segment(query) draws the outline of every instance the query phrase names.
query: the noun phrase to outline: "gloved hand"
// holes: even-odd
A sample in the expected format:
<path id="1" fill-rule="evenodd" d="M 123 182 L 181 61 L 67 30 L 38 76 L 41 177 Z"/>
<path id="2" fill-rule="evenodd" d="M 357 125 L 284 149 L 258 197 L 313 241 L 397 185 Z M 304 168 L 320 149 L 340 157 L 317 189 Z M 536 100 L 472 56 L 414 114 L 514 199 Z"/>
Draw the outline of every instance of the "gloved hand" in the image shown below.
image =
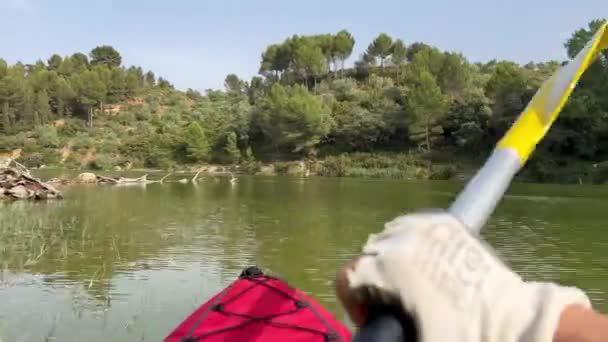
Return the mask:
<path id="1" fill-rule="evenodd" d="M 361 313 L 352 307 L 353 303 L 363 305 L 373 303 L 397 304 L 414 319 L 420 342 L 552 342 L 561 313 L 568 306 L 577 304 L 586 308 L 592 307 L 588 298 L 580 289 L 544 282 L 525 282 L 497 258 L 490 248 L 469 233 L 459 220 L 446 212 L 413 214 L 399 217 L 385 225 L 385 229 L 380 234 L 372 234 L 363 249 L 363 254 L 337 283 L 346 282 L 347 294 L 337 292 L 357 325 L 363 323 Z"/>

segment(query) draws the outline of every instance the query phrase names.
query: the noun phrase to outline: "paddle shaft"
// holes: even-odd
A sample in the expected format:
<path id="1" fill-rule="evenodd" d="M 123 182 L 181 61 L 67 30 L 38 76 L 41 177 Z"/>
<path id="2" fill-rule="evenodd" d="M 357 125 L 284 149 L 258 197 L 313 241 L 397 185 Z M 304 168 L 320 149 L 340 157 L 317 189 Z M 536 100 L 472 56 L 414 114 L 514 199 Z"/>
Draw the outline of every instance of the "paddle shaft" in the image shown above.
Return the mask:
<path id="1" fill-rule="evenodd" d="M 469 230 L 472 234 L 479 234 L 501 199 L 508 188 L 514 176 L 521 168 L 521 161 L 518 155 L 514 151 L 505 149 L 496 149 L 472 180 L 471 179 L 464 189 L 459 195 L 449 209 L 450 213 L 459 219 Z"/>

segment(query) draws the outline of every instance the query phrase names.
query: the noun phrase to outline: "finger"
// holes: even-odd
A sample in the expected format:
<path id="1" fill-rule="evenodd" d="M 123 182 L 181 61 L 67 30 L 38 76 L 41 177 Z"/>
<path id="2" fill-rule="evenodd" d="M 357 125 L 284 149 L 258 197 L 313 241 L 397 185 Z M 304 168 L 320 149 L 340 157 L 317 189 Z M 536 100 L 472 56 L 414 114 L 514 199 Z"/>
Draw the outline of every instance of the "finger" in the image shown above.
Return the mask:
<path id="1" fill-rule="evenodd" d="M 347 273 L 348 270 L 353 270 L 359 258 L 355 258 L 347 263 L 344 267 L 339 270 L 336 276 L 336 293 L 338 298 L 348 314 L 350 319 L 355 325 L 359 327 L 363 325 L 367 318 L 367 306 L 359 302 L 350 288 Z"/>

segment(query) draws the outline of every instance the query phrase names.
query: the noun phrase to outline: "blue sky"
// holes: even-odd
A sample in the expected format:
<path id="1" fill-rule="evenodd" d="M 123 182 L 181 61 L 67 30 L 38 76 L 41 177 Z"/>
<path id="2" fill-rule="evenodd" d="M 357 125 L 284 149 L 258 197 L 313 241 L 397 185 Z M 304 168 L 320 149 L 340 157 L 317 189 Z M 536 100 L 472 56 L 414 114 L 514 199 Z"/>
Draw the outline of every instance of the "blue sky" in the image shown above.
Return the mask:
<path id="1" fill-rule="evenodd" d="M 470 61 L 486 61 L 493 58 L 514 60 L 521 63 L 551 59 L 566 59 L 563 43 L 573 31 L 595 18 L 608 17 L 607 0 L 589 0 L 584 2 L 559 0 L 463 0 L 459 1 L 351 0 L 213 0 L 0 0 L 0 57 L 12 63 L 19 61 L 30 63 L 55 53 L 65 55 L 77 52 L 87 52 L 97 45 L 108 44 L 120 50 L 125 65 L 140 65 L 170 80 L 179 89 L 193 88 L 199 90 L 222 87 L 225 75 L 232 72 L 247 80 L 258 72 L 260 55 L 266 46 L 294 34 L 328 33 L 346 29 L 355 35 L 356 45 L 351 61 L 359 55 L 377 34 L 385 32 L 406 42 L 422 41 L 446 50 L 462 52 Z"/>

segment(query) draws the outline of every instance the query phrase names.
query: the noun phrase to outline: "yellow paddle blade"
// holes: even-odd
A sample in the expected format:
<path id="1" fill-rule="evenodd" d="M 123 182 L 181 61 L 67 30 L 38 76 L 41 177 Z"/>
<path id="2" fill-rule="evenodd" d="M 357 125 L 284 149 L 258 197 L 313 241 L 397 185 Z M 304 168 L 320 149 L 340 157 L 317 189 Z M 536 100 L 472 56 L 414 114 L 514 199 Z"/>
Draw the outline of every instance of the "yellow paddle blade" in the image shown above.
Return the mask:
<path id="1" fill-rule="evenodd" d="M 608 48 L 608 23 L 605 22 L 592 38 L 573 60 L 561 68 L 541 86 L 524 111 L 499 143 L 497 149 L 514 149 L 520 157 L 522 165 L 526 162 L 538 143 L 545 135 L 559 114 L 576 85 L 582 75 L 598 57 L 601 51 Z"/>

